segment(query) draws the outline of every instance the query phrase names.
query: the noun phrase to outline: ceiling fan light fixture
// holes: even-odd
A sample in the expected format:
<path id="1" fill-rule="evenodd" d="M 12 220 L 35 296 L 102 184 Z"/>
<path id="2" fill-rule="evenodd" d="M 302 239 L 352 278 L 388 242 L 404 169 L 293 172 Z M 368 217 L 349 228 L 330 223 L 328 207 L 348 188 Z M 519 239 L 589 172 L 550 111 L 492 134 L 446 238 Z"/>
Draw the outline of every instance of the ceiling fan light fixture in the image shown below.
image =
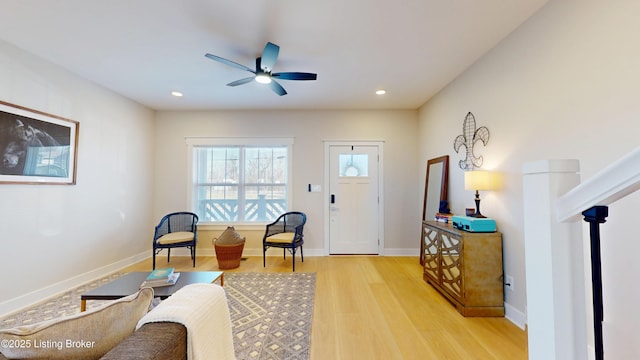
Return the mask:
<path id="1" fill-rule="evenodd" d="M 270 76 L 266 74 L 259 74 L 255 76 L 255 81 L 262 84 L 267 84 L 271 83 L 272 80 Z"/>
<path id="2" fill-rule="evenodd" d="M 232 67 L 252 73 L 252 76 L 247 77 L 228 83 L 227 86 L 233 87 L 249 83 L 254 80 L 259 83 L 268 85 L 270 89 L 278 95 L 282 96 L 287 94 L 286 90 L 274 79 L 285 80 L 316 80 L 318 75 L 314 73 L 298 72 L 281 72 L 272 74 L 272 70 L 278 58 L 279 50 L 279 46 L 268 41 L 261 56 L 256 58 L 255 64 L 255 71 L 248 67 L 206 52 L 205 57 Z"/>

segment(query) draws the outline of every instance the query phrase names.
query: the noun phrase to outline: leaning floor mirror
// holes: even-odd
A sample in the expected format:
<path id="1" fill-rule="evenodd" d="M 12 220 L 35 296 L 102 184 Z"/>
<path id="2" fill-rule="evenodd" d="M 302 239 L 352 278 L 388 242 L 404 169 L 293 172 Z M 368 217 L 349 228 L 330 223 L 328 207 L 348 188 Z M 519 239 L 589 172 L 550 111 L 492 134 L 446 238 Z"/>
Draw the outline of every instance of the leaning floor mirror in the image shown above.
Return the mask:
<path id="1" fill-rule="evenodd" d="M 448 183 L 449 155 L 439 157 L 428 160 L 426 170 L 425 186 L 422 221 L 434 221 L 436 213 L 438 213 L 441 201 L 448 201 Z M 422 232 L 421 230 L 420 245 L 420 263 L 423 264 L 424 248 L 424 242 L 422 238 Z"/>

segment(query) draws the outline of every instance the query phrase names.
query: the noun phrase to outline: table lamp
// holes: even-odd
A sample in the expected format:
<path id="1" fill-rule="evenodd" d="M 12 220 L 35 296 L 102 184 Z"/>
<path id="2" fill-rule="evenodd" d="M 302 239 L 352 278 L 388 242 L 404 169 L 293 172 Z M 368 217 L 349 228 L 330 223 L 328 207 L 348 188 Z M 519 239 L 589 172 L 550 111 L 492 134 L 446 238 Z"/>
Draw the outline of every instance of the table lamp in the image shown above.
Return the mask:
<path id="1" fill-rule="evenodd" d="M 492 172 L 481 170 L 477 170 L 473 171 L 466 171 L 464 179 L 465 181 L 465 190 L 475 190 L 475 198 L 476 210 L 475 214 L 471 215 L 472 217 L 481 218 L 485 218 L 480 211 L 480 203 L 479 190 L 492 190 L 496 188 L 496 180 L 494 175 Z"/>

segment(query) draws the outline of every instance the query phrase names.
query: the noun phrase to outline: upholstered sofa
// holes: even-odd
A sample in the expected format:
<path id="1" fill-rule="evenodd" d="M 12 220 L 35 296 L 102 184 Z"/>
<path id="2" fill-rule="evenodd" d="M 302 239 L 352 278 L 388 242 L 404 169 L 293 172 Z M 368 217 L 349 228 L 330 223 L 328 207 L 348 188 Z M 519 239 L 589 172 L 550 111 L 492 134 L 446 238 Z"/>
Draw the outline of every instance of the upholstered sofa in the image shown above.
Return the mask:
<path id="1" fill-rule="evenodd" d="M 149 360 L 165 360 L 188 359 L 190 354 L 207 353 L 217 352 L 215 358 L 233 359 L 233 343 L 226 296 L 221 287 L 213 284 L 192 284 L 184 287 L 152 310 L 148 311 L 153 299 L 153 290 L 149 288 L 142 289 L 136 293 L 103 306 L 86 312 L 21 327 L 0 330 L 0 360 L 11 359 L 81 359 L 85 360 L 94 359 L 120 360 L 124 359 Z M 220 350 L 212 350 L 203 345 L 203 341 L 198 339 L 198 330 L 221 341 L 216 345 Z M 219 322 L 213 330 L 197 323 L 204 321 L 215 320 Z"/>
<path id="2" fill-rule="evenodd" d="M 184 325 L 178 323 L 168 322 L 147 323 L 127 337 L 106 354 L 99 358 L 105 360 L 120 360 L 124 359 L 137 360 L 187 360 L 187 331 Z M 8 360 L 5 356 L 0 353 L 0 360 Z"/>

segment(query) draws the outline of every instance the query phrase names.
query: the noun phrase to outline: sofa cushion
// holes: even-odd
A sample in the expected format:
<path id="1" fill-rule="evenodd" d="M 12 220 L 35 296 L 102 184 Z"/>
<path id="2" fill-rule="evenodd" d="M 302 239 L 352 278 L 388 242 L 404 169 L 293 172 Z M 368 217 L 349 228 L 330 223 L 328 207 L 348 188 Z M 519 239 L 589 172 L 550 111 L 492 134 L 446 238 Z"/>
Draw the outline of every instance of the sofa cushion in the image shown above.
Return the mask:
<path id="1" fill-rule="evenodd" d="M 184 325 L 178 323 L 168 322 L 157 322 L 145 324 L 107 353 L 101 360 L 121 360 L 125 359 L 146 360 L 187 360 L 187 331 Z"/>
<path id="2" fill-rule="evenodd" d="M 100 307 L 88 311 L 38 323 L 9 329 L 0 330 L 0 340 L 3 345 L 0 350 L 8 359 L 98 359 L 105 354 L 128 336 L 133 333 L 139 320 L 148 310 L 154 295 L 152 288 L 144 288 L 133 294 L 108 303 Z"/>
<path id="3" fill-rule="evenodd" d="M 166 234 L 158 238 L 156 241 L 159 244 L 164 244 L 162 245 L 171 244 L 185 242 L 194 240 L 194 232 L 181 231 L 179 232 L 174 232 Z"/>
<path id="4" fill-rule="evenodd" d="M 221 234 L 218 238 L 214 240 L 214 245 L 236 245 L 245 242 L 246 238 L 241 236 L 240 234 L 236 232 L 234 227 L 230 226 L 221 233 Z"/>

